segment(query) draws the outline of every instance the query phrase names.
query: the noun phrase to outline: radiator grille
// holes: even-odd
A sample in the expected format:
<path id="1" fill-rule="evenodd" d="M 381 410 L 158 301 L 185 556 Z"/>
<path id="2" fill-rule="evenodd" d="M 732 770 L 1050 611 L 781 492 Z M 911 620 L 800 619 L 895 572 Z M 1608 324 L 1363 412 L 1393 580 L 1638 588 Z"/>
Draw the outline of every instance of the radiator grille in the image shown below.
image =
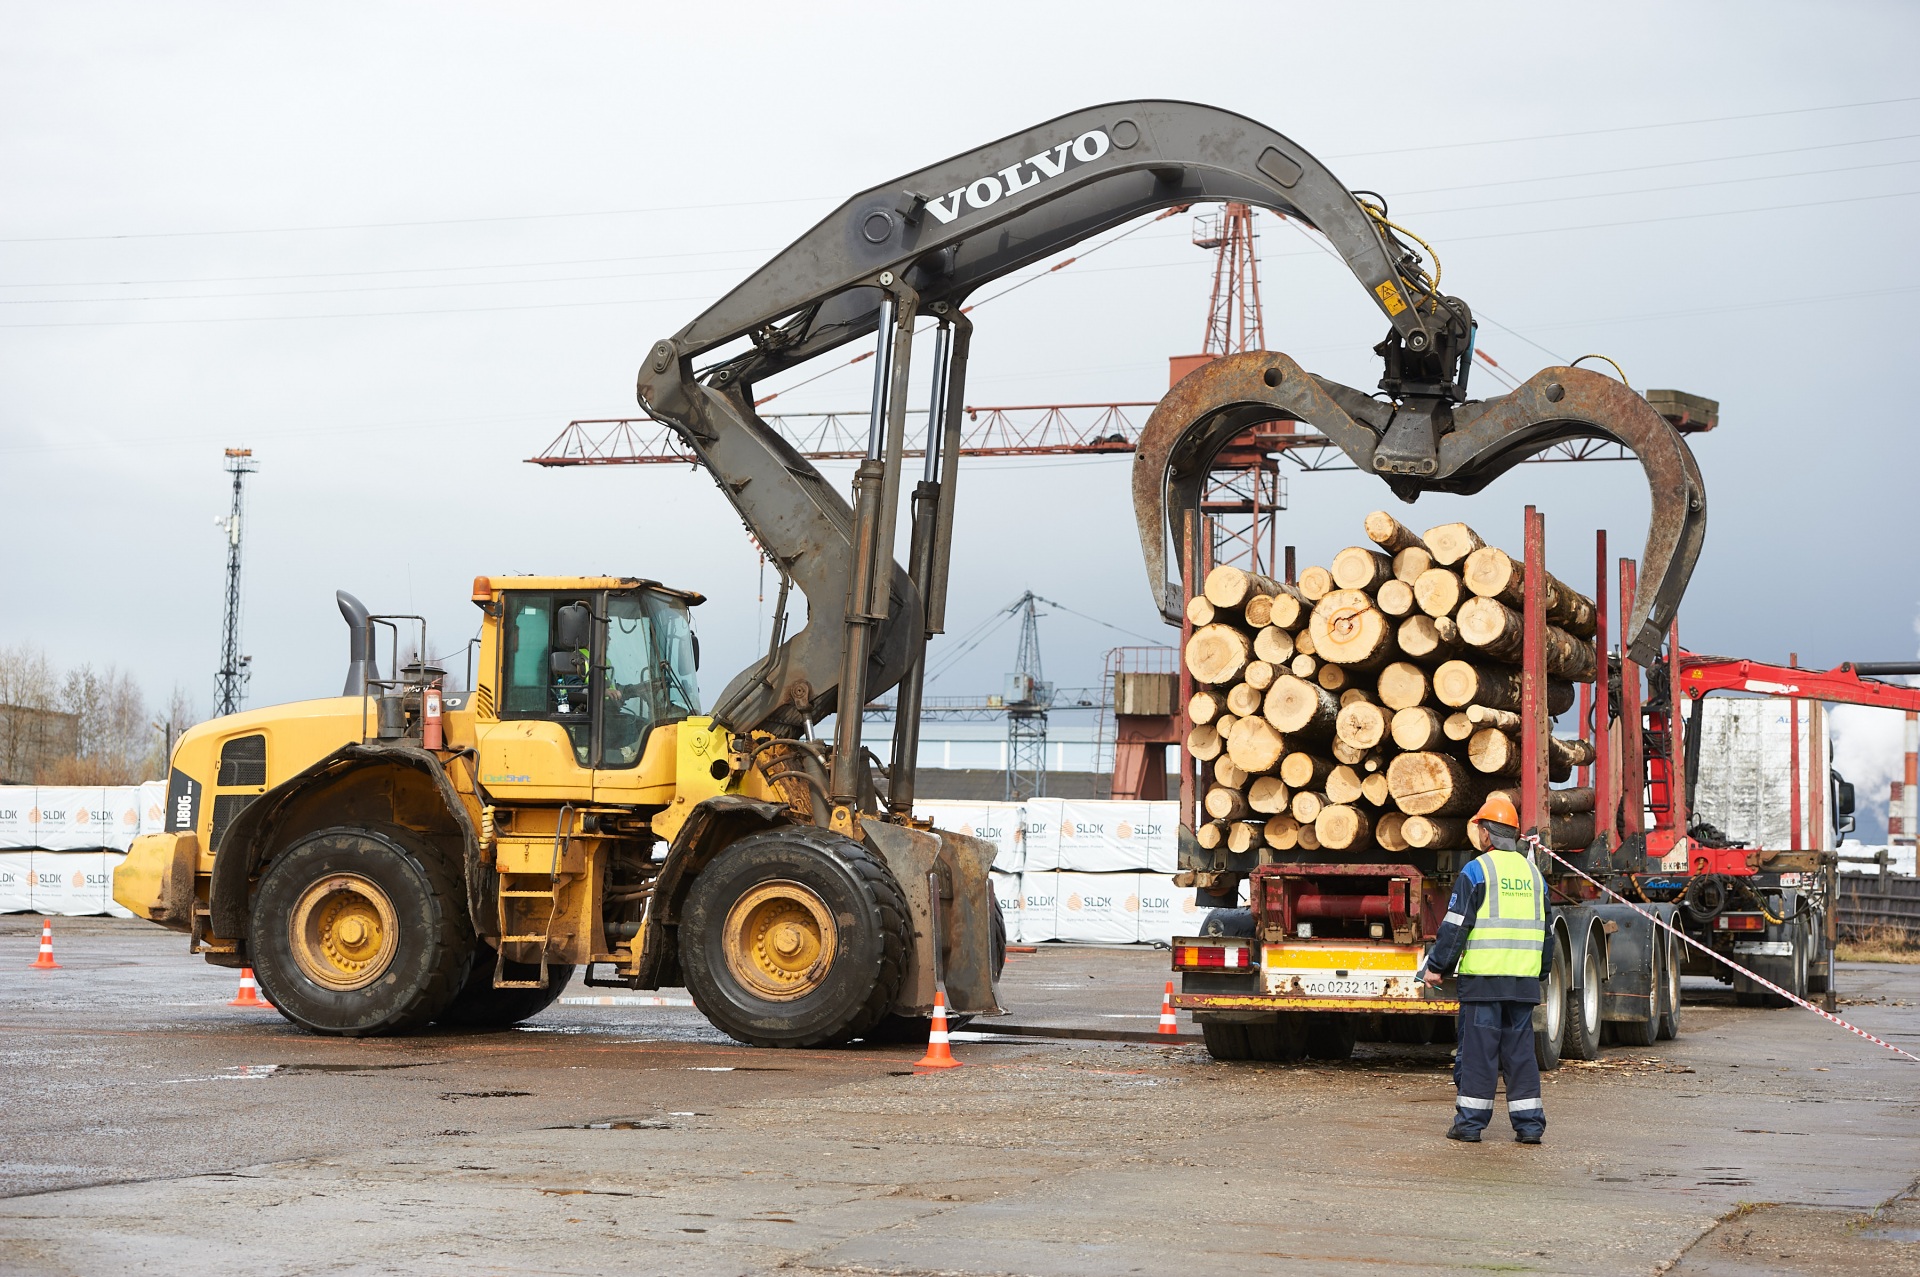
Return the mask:
<path id="1" fill-rule="evenodd" d="M 215 797 L 213 808 L 210 835 L 210 848 L 217 852 L 220 847 L 226 829 L 257 796 L 250 794 L 220 794 Z"/>
<path id="2" fill-rule="evenodd" d="M 216 784 L 219 788 L 266 785 L 267 781 L 266 744 L 264 735 L 256 734 L 230 740 L 222 747 L 218 777 Z"/>

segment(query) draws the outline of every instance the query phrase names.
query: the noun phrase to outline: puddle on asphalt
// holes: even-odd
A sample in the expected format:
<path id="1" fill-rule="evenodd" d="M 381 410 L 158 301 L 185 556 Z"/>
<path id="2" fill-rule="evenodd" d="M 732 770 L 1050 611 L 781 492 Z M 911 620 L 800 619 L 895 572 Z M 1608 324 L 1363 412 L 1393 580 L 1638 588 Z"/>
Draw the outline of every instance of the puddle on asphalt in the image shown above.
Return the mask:
<path id="1" fill-rule="evenodd" d="M 714 1072 L 718 1073 L 731 1072 L 768 1072 L 793 1071 L 789 1068 L 783 1067 L 757 1066 L 689 1066 L 687 1071 Z"/>

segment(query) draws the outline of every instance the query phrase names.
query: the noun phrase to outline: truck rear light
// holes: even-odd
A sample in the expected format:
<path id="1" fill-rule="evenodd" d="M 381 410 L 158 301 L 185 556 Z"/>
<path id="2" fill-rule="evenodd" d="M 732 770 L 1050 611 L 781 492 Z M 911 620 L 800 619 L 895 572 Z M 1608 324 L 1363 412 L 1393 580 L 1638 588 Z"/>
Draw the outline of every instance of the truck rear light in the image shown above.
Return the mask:
<path id="1" fill-rule="evenodd" d="M 1764 931 L 1766 924 L 1764 916 L 1759 913 L 1726 913 L 1716 918 L 1714 924 L 1715 929 L 1725 931 Z"/>
<path id="2" fill-rule="evenodd" d="M 1193 943 L 1176 943 L 1173 948 L 1175 969 L 1222 969 L 1241 970 L 1250 968 L 1249 947 L 1243 944 L 1226 945 Z"/>

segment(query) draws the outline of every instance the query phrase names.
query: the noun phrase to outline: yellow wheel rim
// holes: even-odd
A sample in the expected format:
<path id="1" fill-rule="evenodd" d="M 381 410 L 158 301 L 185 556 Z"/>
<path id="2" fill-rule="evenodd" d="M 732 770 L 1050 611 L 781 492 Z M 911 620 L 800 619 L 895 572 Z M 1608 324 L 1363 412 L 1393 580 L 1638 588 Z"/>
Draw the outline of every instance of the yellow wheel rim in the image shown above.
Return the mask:
<path id="1" fill-rule="evenodd" d="M 397 947 L 398 929 L 395 908 L 386 893 L 373 881 L 355 874 L 333 874 L 312 884 L 301 895 L 289 918 L 290 949 L 299 968 L 309 978 L 329 990 L 350 991 L 371 985 L 386 973 Z"/>
<path id="2" fill-rule="evenodd" d="M 736 901 L 725 919 L 722 939 L 727 965 L 736 980 L 758 997 L 778 1001 L 795 1000 L 817 989 L 826 977 L 837 949 L 837 931 L 830 911 L 818 895 L 797 881 L 777 880 L 759 884 Z"/>

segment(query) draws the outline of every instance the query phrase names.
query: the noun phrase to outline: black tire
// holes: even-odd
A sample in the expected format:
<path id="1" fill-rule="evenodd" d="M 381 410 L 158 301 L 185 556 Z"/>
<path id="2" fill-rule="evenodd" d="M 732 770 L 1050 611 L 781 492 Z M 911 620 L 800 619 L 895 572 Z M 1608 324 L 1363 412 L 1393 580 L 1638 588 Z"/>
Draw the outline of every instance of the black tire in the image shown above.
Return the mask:
<path id="1" fill-rule="evenodd" d="M 1389 1042 L 1404 1045 L 1428 1045 L 1434 1041 L 1435 1017 L 1417 1014 L 1405 1015 L 1396 1014 L 1382 1017 L 1386 1021 L 1384 1039 Z"/>
<path id="2" fill-rule="evenodd" d="M 1351 1058 L 1355 1045 L 1358 1026 L 1356 1016 L 1338 1012 L 1306 1012 L 1305 1041 L 1306 1054 L 1312 1059 L 1334 1061 Z"/>
<path id="3" fill-rule="evenodd" d="M 1808 992 L 1812 939 L 1805 918 L 1796 918 L 1786 930 L 1791 949 L 1785 973 L 1775 977 L 1776 981 L 1792 993 L 1804 999 Z M 1755 1005 L 1779 1010 L 1795 1004 L 1790 999 L 1766 990 L 1758 991 Z"/>
<path id="4" fill-rule="evenodd" d="M 863 1040 L 873 1043 L 891 1045 L 926 1042 L 930 1031 L 930 1017 L 903 1015 L 889 1011 L 880 1021 L 862 1035 Z M 992 959 L 992 980 L 997 985 L 1003 973 L 1007 954 L 1007 940 L 1004 916 L 997 897 L 990 897 L 992 906 L 989 916 L 989 940 Z M 949 1031 L 963 1027 L 974 1019 L 973 1014 L 949 1014 L 947 1018 Z"/>
<path id="5" fill-rule="evenodd" d="M 1243 1061 L 1252 1058 L 1252 1053 L 1247 1024 L 1238 1022 L 1225 1022 L 1209 1018 L 1200 1023 L 1206 1049 L 1213 1059 L 1225 1061 Z"/>
<path id="6" fill-rule="evenodd" d="M 1549 930 L 1547 941 L 1554 949 L 1546 980 L 1542 982 L 1542 1009 L 1537 1014 L 1541 1026 L 1535 1029 L 1534 1042 L 1537 1065 L 1544 1072 L 1558 1069 L 1562 1061 L 1571 988 L 1571 959 L 1564 937 L 1556 930 Z"/>
<path id="7" fill-rule="evenodd" d="M 1593 1060 L 1600 1056 L 1603 1025 L 1602 1016 L 1604 976 L 1600 940 L 1589 934 L 1582 949 L 1579 968 L 1575 973 L 1567 1006 L 1566 1029 L 1561 1048 L 1562 1059 Z"/>
<path id="8" fill-rule="evenodd" d="M 1808 995 L 1825 994 L 1834 989 L 1834 954 L 1826 939 L 1825 919 L 1823 915 L 1816 913 L 1810 917 L 1810 928 L 1815 941 L 1810 948 L 1810 957 L 1806 987 Z M 1826 969 L 1823 973 L 1814 968 L 1823 961 Z"/>
<path id="9" fill-rule="evenodd" d="M 335 827 L 310 834 L 274 856 L 255 890 L 248 930 L 248 953 L 262 991 L 285 1018 L 312 1033 L 355 1037 L 407 1033 L 423 1028 L 452 1002 L 465 982 L 476 943 L 466 909 L 459 867 L 403 830 L 384 827 Z M 295 944 L 312 959 L 312 943 L 297 942 L 292 932 L 302 900 L 319 897 L 329 879 L 372 884 L 390 905 L 394 918 L 392 947 L 378 959 L 378 968 L 357 988 L 330 987 L 302 966 Z M 306 911 L 309 922 L 325 913 L 324 904 Z"/>
<path id="10" fill-rule="evenodd" d="M 1660 951 L 1661 958 L 1656 976 L 1659 982 L 1658 1011 L 1656 1022 L 1656 1037 L 1660 1040 L 1670 1040 L 1678 1037 L 1681 1031 L 1682 1015 L 1681 1009 L 1682 999 L 1681 975 L 1684 965 L 1683 942 L 1670 934 L 1662 933 L 1666 942 Z"/>
<path id="11" fill-rule="evenodd" d="M 571 980 L 576 968 L 571 964 L 548 964 L 546 988 L 538 989 L 493 987 L 497 958 L 497 949 L 484 941 L 477 941 L 466 981 L 452 1002 L 434 1020 L 440 1026 L 473 1029 L 503 1028 L 528 1020 L 554 1004 Z M 503 973 L 511 981 L 538 980 L 540 969 L 538 964 L 507 962 Z"/>
<path id="12" fill-rule="evenodd" d="M 693 882 L 683 907 L 679 927 L 680 958 L 686 985 L 700 1011 L 718 1028 L 740 1041 L 756 1046 L 803 1048 L 861 1036 L 878 1024 L 896 1002 L 906 970 L 912 929 L 906 899 L 884 862 L 862 844 L 817 829 L 787 826 L 751 835 L 722 850 Z M 725 950 L 725 923 L 734 904 L 754 889 L 777 880 L 800 884 L 827 909 L 833 923 L 834 955 L 809 990 L 789 999 L 760 996 L 730 969 Z"/>
<path id="13" fill-rule="evenodd" d="M 1249 1050 L 1249 1058 L 1265 1062 L 1297 1062 L 1308 1054 L 1308 1027 L 1306 1014 L 1297 1012 L 1281 1012 L 1269 1022 L 1244 1024 Z"/>

